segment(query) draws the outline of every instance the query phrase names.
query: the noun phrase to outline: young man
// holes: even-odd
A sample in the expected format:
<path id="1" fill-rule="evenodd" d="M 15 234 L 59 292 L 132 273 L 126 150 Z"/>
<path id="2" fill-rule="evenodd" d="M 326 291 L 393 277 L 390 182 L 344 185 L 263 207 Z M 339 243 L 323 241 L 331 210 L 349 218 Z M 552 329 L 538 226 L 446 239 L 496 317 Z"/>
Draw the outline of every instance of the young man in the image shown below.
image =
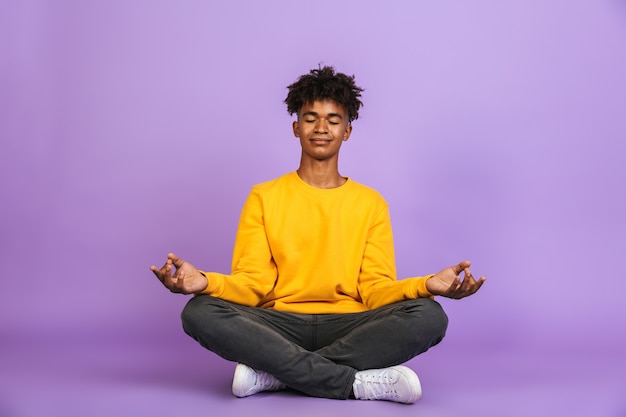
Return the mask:
<path id="1" fill-rule="evenodd" d="M 228 360 L 237 362 L 232 388 L 234 396 L 243 397 L 263 391 L 291 388 L 312 396 L 341 399 L 387 400 L 411 404 L 421 397 L 420 380 L 410 368 L 400 365 L 438 343 L 444 337 L 448 318 L 434 299 L 435 295 L 458 299 L 471 295 L 480 288 L 485 278 L 473 279 L 467 260 L 429 276 L 397 280 L 391 227 L 387 203 L 377 192 L 341 175 L 338 169 L 338 157 L 342 143 L 350 138 L 353 120 L 357 119 L 362 89 L 354 84 L 354 78 L 325 67 L 311 71 L 290 85 L 285 103 L 290 114 L 298 114 L 292 130 L 300 141 L 302 152 L 298 170 L 271 181 L 254 186 L 241 213 L 230 275 L 201 271 L 171 253 L 162 268 L 149 268 L 171 292 L 195 295 L 187 304 L 182 314 L 184 330 L 206 348 Z"/>

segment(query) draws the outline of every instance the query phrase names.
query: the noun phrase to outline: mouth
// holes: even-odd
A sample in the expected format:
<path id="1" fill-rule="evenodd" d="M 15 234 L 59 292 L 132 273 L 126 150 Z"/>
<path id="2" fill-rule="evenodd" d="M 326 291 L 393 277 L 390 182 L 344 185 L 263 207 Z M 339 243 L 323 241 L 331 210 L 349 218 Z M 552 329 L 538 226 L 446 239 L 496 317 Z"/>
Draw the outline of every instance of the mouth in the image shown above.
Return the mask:
<path id="1" fill-rule="evenodd" d="M 311 138 L 310 141 L 312 144 L 319 145 L 325 145 L 331 142 L 331 139 L 313 138 Z"/>

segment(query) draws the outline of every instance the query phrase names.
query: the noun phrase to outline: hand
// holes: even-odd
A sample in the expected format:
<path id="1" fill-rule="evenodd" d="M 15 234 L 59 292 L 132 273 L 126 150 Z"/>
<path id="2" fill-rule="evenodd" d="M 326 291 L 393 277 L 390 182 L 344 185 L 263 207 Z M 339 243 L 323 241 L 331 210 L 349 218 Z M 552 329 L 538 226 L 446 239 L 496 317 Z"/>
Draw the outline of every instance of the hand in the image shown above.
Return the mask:
<path id="1" fill-rule="evenodd" d="M 208 279 L 202 274 L 191 264 L 182 260 L 172 253 L 168 253 L 168 259 L 161 269 L 157 269 L 154 265 L 149 268 L 157 277 L 162 282 L 164 286 L 174 293 L 190 294 L 202 292 L 208 285 Z M 172 265 L 177 269 L 172 275 Z"/>
<path id="2" fill-rule="evenodd" d="M 475 293 L 482 285 L 486 279 L 483 275 L 476 281 L 469 270 L 470 261 L 464 261 L 456 265 L 444 269 L 426 281 L 426 288 L 431 294 L 443 296 L 448 298 L 459 299 L 466 297 Z M 460 276 L 460 272 L 464 272 L 464 278 L 461 282 Z"/>

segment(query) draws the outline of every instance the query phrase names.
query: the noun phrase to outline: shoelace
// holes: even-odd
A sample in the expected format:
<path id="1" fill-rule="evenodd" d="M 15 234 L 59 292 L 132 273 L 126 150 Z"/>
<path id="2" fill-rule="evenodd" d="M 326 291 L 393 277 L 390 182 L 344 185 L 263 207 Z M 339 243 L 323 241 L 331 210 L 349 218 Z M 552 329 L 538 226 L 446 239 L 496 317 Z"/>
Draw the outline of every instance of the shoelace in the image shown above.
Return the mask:
<path id="1" fill-rule="evenodd" d="M 376 375 L 368 374 L 370 375 L 363 375 L 360 380 L 362 387 L 362 392 L 364 397 L 369 400 L 374 400 L 382 398 L 388 398 L 391 396 L 395 397 L 399 396 L 396 389 L 397 378 L 390 376 L 390 372 L 383 372 Z"/>
<path id="2" fill-rule="evenodd" d="M 284 385 L 272 375 L 266 372 L 256 371 L 256 385 L 260 387 L 263 390 L 278 390 L 284 387 Z"/>

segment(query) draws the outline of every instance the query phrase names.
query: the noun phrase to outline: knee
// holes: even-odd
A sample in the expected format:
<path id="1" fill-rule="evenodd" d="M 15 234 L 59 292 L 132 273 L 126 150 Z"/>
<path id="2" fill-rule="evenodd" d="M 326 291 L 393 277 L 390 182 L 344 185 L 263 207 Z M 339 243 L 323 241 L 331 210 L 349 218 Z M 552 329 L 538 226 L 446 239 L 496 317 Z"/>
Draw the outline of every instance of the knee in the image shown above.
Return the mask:
<path id="1" fill-rule="evenodd" d="M 215 298 L 207 295 L 199 295 L 190 299 L 181 312 L 181 319 L 183 328 L 187 334 L 193 335 L 194 331 L 199 324 L 210 322 L 210 318 L 208 317 L 211 313 Z"/>
<path id="2" fill-rule="evenodd" d="M 427 299 L 428 320 L 432 325 L 434 331 L 440 334 L 440 338 L 444 337 L 447 329 L 448 323 L 448 317 L 447 315 L 439 303 L 431 299 Z"/>
<path id="3" fill-rule="evenodd" d="M 419 332 L 423 334 L 426 333 L 430 334 L 432 338 L 438 342 L 445 336 L 448 324 L 448 318 L 445 312 L 439 303 L 429 298 L 420 298 L 411 303 L 410 309 L 412 314 L 418 317 L 420 319 L 414 321 L 415 325 L 419 328 Z"/>
<path id="4" fill-rule="evenodd" d="M 200 310 L 199 306 L 198 297 L 192 297 L 187 303 L 183 309 L 181 313 L 181 319 L 183 328 L 186 333 L 190 334 L 191 329 L 194 327 L 194 323 L 198 322 Z"/>

